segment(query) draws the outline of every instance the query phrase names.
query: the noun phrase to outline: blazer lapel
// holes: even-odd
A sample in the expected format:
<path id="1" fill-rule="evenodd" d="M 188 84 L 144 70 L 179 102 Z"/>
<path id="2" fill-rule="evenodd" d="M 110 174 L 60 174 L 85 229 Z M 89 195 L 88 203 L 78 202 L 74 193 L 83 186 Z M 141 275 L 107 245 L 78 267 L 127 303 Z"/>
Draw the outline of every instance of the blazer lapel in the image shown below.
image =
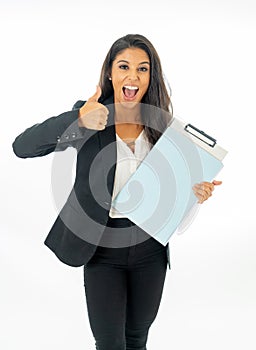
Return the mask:
<path id="1" fill-rule="evenodd" d="M 113 189 L 117 158 L 116 141 L 115 121 L 114 118 L 114 100 L 112 95 L 111 97 L 101 102 L 108 108 L 109 112 L 108 119 L 106 127 L 103 131 L 98 131 L 99 138 L 101 157 L 103 168 L 104 176 L 107 181 L 108 192 L 112 196 Z"/>

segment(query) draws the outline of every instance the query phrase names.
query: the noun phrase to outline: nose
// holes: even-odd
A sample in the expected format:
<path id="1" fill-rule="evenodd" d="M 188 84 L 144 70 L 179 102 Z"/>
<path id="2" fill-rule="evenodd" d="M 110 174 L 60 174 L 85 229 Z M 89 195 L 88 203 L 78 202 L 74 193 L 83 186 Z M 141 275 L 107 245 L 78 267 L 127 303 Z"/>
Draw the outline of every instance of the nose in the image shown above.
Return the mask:
<path id="1" fill-rule="evenodd" d="M 137 69 L 129 69 L 128 73 L 128 77 L 130 81 L 134 81 L 138 79 L 138 74 Z"/>

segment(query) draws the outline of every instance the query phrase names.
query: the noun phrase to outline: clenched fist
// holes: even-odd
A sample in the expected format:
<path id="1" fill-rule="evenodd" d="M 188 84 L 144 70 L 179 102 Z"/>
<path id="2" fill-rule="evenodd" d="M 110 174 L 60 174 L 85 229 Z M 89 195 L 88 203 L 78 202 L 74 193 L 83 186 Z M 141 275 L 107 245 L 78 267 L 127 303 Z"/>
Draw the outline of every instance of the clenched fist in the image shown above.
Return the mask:
<path id="1" fill-rule="evenodd" d="M 109 112 L 107 108 L 102 104 L 98 102 L 99 97 L 100 98 L 102 91 L 100 87 L 101 86 L 97 86 L 97 89 L 94 95 L 88 99 L 88 101 L 80 108 L 79 112 L 79 116 L 78 123 L 79 127 L 84 127 L 88 129 L 99 130 L 104 130 L 107 123 L 108 116 Z"/>

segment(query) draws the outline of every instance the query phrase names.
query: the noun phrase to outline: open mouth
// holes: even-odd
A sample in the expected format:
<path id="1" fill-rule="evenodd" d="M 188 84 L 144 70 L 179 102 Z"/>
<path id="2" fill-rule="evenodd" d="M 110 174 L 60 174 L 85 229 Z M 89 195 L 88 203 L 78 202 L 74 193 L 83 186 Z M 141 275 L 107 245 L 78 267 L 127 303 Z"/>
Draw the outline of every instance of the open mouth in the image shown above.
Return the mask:
<path id="1" fill-rule="evenodd" d="M 139 90 L 139 88 L 134 86 L 124 86 L 122 89 L 124 94 L 127 99 L 133 99 L 136 95 Z"/>

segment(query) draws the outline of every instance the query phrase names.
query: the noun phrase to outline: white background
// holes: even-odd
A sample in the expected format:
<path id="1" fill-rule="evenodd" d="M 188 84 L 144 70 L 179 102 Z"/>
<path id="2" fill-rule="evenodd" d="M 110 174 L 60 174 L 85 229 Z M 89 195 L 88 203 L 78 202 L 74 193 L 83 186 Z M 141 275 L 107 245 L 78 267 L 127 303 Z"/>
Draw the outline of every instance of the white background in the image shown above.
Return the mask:
<path id="1" fill-rule="evenodd" d="M 1 275 L 0 348 L 4 350 L 94 349 L 94 341 L 88 323 L 83 284 L 82 268 L 72 268 L 63 264 L 42 244 L 57 214 L 51 192 L 51 172 L 52 156 L 23 160 L 14 156 L 11 145 L 15 137 L 26 128 L 47 118 L 69 110 L 78 99 L 86 99 L 94 93 L 102 63 L 113 41 L 128 33 L 139 33 L 148 37 L 156 48 L 161 58 L 164 71 L 172 87 L 175 114 L 215 136 L 220 144 L 229 151 L 218 179 L 223 180 L 223 185 L 215 190 L 214 196 L 204 204 L 194 222 L 184 234 L 173 236 L 170 241 L 172 270 L 168 272 L 162 301 L 158 316 L 150 331 L 148 349 L 203 350 L 245 349 L 252 350 L 256 348 L 255 330 L 256 318 L 256 278 L 255 167 L 255 88 L 256 76 L 255 63 L 256 5 L 254 0 L 158 0 L 152 4 L 148 1 L 111 1 L 53 0 L 35 1 L 1 0 L 0 15 L 1 51 L 0 77 L 1 101 L 1 219 L 0 223 Z"/>

